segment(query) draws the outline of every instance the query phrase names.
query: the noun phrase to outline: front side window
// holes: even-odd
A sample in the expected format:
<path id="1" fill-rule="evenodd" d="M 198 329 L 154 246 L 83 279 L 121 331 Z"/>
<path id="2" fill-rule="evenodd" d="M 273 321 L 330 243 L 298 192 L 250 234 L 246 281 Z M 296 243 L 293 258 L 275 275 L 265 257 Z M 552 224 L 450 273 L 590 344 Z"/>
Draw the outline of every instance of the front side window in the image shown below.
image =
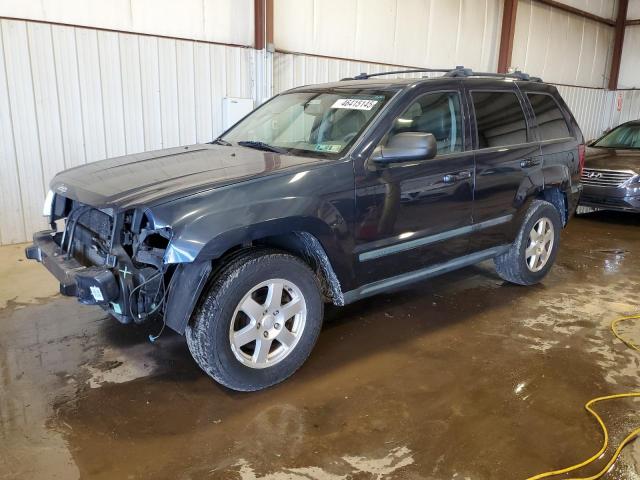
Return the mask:
<path id="1" fill-rule="evenodd" d="M 376 92 L 357 90 L 348 91 L 341 89 L 340 91 L 296 92 L 284 94 L 276 97 L 249 115 L 222 137 L 223 141 L 254 146 L 270 147 L 289 152 L 312 152 L 320 156 L 334 156 L 341 153 L 355 141 L 392 95 L 388 92 Z"/>
<path id="2" fill-rule="evenodd" d="M 486 148 L 499 147 L 527 143 L 527 126 L 525 116 L 517 96 L 514 92 L 477 92 L 472 92 L 472 96 L 477 126 L 478 148 Z"/>
<path id="3" fill-rule="evenodd" d="M 437 143 L 437 155 L 463 151 L 463 140 L 462 117 L 460 109 L 460 100 L 458 92 L 437 92 L 423 95 L 409 106 L 395 121 L 393 127 L 383 141 L 384 145 L 398 133 L 407 132 L 420 132 L 433 134 Z"/>
<path id="4" fill-rule="evenodd" d="M 555 100 L 550 95 L 542 94 L 538 94 L 526 93 L 535 114 L 537 122 L 539 135 L 541 140 L 548 140 L 565 138 L 571 136 L 570 131 L 563 115 Z"/>
<path id="5" fill-rule="evenodd" d="M 616 128 L 591 145 L 592 147 L 601 148 L 632 149 L 640 149 L 640 123 L 631 123 L 629 124 L 624 124 Z"/>

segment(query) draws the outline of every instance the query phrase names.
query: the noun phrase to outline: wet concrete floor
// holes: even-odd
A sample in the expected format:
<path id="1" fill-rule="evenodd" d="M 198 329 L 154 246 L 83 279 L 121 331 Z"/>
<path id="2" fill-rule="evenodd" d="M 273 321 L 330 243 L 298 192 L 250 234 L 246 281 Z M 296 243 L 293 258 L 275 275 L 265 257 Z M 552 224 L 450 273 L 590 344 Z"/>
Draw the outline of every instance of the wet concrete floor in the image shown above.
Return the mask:
<path id="1" fill-rule="evenodd" d="M 42 267 L 22 260 L 22 246 L 0 248 L 0 478 L 38 479 L 72 478 L 263 479 L 518 479 L 580 461 L 597 451 L 602 440 L 596 422 L 583 411 L 583 404 L 594 396 L 640 389 L 640 357 L 613 339 L 607 326 L 615 317 L 640 311 L 640 216 L 601 213 L 575 219 L 564 233 L 557 265 L 541 285 L 527 288 L 504 284 L 487 263 L 447 275 L 392 294 L 385 294 L 342 309 L 329 309 L 321 338 L 307 364 L 286 383 L 260 393 L 240 394 L 221 388 L 197 369 L 181 336 L 167 332 L 153 345 L 146 339 L 157 327 L 122 326 L 98 309 L 55 294 L 57 286 Z M 618 401 L 600 408 L 616 443 L 640 422 L 640 402 Z M 640 440 L 627 448 L 607 479 L 640 479 Z M 640 325 L 629 325 L 623 331 L 640 342 Z"/>

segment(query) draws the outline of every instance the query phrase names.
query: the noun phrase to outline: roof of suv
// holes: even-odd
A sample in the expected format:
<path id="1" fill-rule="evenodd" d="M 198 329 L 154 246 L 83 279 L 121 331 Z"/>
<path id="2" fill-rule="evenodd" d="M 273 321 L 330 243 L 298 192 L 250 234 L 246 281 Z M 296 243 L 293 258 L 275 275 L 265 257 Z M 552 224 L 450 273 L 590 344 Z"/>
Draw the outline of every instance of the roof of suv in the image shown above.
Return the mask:
<path id="1" fill-rule="evenodd" d="M 345 79 L 341 81 L 317 84 L 305 85 L 292 89 L 296 91 L 312 90 L 320 88 L 327 89 L 354 89 L 352 88 L 371 90 L 399 90 L 416 85 L 427 83 L 449 83 L 452 81 L 461 81 L 473 83 L 477 82 L 481 82 L 485 84 L 489 82 L 497 85 L 518 83 L 519 84 L 535 83 L 539 89 L 546 90 L 538 86 L 551 86 L 540 81 L 532 82 L 510 78 L 478 75 L 477 76 L 461 77 L 444 76 L 415 78 L 383 78 L 379 77 L 358 79 Z"/>
<path id="2" fill-rule="evenodd" d="M 472 69 L 459 65 L 454 68 L 416 68 L 405 70 L 395 70 L 386 72 L 368 73 L 361 73 L 351 78 L 344 78 L 338 82 L 309 85 L 305 85 L 292 90 L 299 91 L 318 89 L 351 89 L 356 88 L 362 90 L 401 90 L 409 87 L 426 83 L 451 83 L 451 80 L 455 80 L 474 83 L 480 81 L 485 84 L 490 83 L 500 84 L 517 82 L 521 84 L 535 84 L 539 86 L 534 90 L 556 90 L 548 84 L 544 84 L 541 78 L 532 76 L 519 70 L 509 73 L 475 72 Z M 419 78 L 382 78 L 389 76 L 403 74 L 426 74 Z M 428 76 L 436 74 L 439 76 Z M 540 88 L 541 84 L 545 86 Z"/>
<path id="3" fill-rule="evenodd" d="M 374 90 L 400 90 L 408 87 L 425 83 L 449 83 L 453 80 L 470 82 L 479 81 L 500 84 L 518 82 L 549 86 L 543 83 L 542 79 L 517 70 L 509 73 L 477 72 L 463 66 L 457 66 L 453 68 L 438 69 L 430 68 L 418 68 L 372 73 L 361 73 L 351 78 L 344 78 L 339 82 L 302 86 L 292 90 L 301 91 L 321 88 L 330 89 L 353 89 L 351 88 Z M 381 78 L 401 74 L 427 74 L 419 78 Z M 536 90 L 553 90 L 554 88 L 538 88 Z M 427 76 L 437 74 L 439 76 Z"/>

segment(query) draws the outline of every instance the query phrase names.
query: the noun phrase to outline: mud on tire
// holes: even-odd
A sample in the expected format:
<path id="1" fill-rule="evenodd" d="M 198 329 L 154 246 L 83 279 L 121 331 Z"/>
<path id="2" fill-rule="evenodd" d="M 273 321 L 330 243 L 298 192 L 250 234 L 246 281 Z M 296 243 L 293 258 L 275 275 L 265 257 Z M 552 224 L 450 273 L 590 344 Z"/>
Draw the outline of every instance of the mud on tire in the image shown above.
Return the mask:
<path id="1" fill-rule="evenodd" d="M 229 388 L 240 391 L 253 391 L 263 389 L 283 381 L 291 375 L 305 362 L 317 340 L 322 324 L 324 306 L 317 277 L 305 262 L 295 256 L 276 250 L 255 250 L 241 255 L 222 268 L 211 280 L 185 332 L 188 347 L 196 363 L 213 379 Z M 256 335 L 279 334 L 281 330 L 276 331 L 273 315 L 262 323 L 254 318 L 264 312 L 238 320 L 240 305 L 255 288 L 271 279 L 282 279 L 292 287 L 285 286 L 282 298 L 287 298 L 287 289 L 295 288 L 296 298 L 303 297 L 305 310 L 304 325 L 299 336 L 286 356 L 272 365 L 265 364 L 259 368 L 251 363 L 251 342 L 241 350 L 232 341 L 234 331 L 231 322 L 245 321 L 248 334 L 250 325 L 256 328 Z M 260 308 L 267 312 L 268 300 Z M 258 340 L 254 340 L 253 348 L 258 350 Z M 279 329 L 286 329 L 284 322 L 280 322 Z M 267 355 L 271 356 L 270 349 L 275 347 L 267 347 Z M 273 343 L 279 348 L 276 338 Z M 263 300 L 258 299 L 257 306 Z"/>
<path id="2" fill-rule="evenodd" d="M 528 210 L 516 239 L 507 252 L 495 258 L 494 262 L 497 273 L 503 279 L 514 284 L 525 285 L 532 285 L 541 281 L 546 275 L 554 263 L 559 246 L 559 240 L 562 223 L 560 215 L 556 208 L 549 202 L 542 200 L 534 200 Z M 527 262 L 527 250 L 530 246 L 530 235 L 532 230 L 541 219 L 548 219 L 553 227 L 552 247 L 544 265 L 538 271 L 532 271 Z"/>

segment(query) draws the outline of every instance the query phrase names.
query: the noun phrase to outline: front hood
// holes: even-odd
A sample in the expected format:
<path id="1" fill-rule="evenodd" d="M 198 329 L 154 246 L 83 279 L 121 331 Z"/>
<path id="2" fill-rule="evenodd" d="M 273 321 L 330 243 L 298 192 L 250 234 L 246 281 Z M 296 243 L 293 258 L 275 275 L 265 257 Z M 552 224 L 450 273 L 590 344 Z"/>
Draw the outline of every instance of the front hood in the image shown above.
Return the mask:
<path id="1" fill-rule="evenodd" d="M 231 147 L 208 144 L 201 144 L 130 155 L 100 161 L 62 171 L 51 180 L 51 189 L 55 192 L 89 205 L 103 207 L 115 207 L 119 209 L 142 205 L 148 206 L 215 187 L 227 185 L 299 165 L 321 161 L 315 158 L 283 155 L 240 147 Z"/>
<path id="2" fill-rule="evenodd" d="M 621 170 L 628 170 L 640 172 L 640 151 L 622 150 L 598 148 L 587 148 L 585 163 L 585 168 L 596 169 Z"/>

